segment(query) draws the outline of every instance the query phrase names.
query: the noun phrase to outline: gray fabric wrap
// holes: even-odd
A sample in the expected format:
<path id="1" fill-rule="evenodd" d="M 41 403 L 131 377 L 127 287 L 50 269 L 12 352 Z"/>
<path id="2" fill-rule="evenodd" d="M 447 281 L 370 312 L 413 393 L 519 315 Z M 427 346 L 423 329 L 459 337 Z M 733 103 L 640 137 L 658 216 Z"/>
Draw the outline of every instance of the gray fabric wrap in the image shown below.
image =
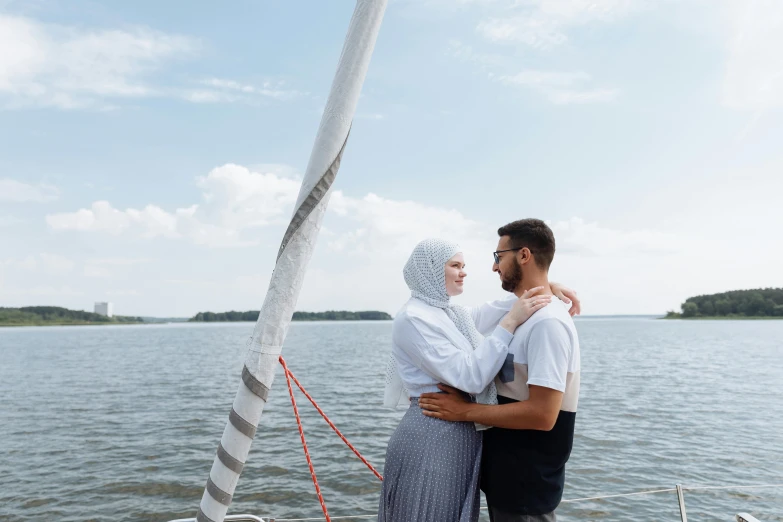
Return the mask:
<path id="1" fill-rule="evenodd" d="M 256 432 L 256 427 L 252 424 L 243 418 L 232 408 L 229 415 L 229 420 L 234 427 L 239 431 L 248 437 L 252 439 Z"/>
<path id="2" fill-rule="evenodd" d="M 347 142 L 350 130 L 337 156 L 330 166 L 315 185 L 296 211 L 286 231 L 280 247 L 277 259 L 279 259 L 287 245 L 309 215 L 326 194 L 331 186 L 335 178 L 341 162 L 341 158 Z"/>
<path id="3" fill-rule="evenodd" d="M 233 471 L 240 475 L 243 469 L 244 463 L 240 461 L 228 453 L 224 448 L 220 442 L 219 444 L 217 454 L 219 460 L 229 469 Z"/>
<path id="4" fill-rule="evenodd" d="M 242 379 L 246 387 L 254 394 L 266 402 L 268 397 L 269 388 L 259 381 L 249 370 L 245 365 L 242 371 Z"/>
<path id="5" fill-rule="evenodd" d="M 200 507 L 196 515 L 196 521 L 199 522 L 216 522 L 204 514 Z"/>
<path id="6" fill-rule="evenodd" d="M 210 477 L 207 482 L 206 487 L 207 491 L 213 499 L 222 504 L 228 507 L 231 503 L 232 495 L 224 491 L 214 484 Z"/>

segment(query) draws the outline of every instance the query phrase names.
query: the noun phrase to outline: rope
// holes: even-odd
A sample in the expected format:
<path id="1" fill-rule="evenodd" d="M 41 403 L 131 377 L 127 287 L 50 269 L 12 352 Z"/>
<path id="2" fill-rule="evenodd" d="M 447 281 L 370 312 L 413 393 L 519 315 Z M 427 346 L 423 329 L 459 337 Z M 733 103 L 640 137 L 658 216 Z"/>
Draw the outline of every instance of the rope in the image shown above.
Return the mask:
<path id="1" fill-rule="evenodd" d="M 313 483 L 325 517 L 285 519 L 271 519 L 280 522 L 304 522 L 325 520 L 331 522 L 317 479 L 307 445 L 291 382 L 293 381 L 322 417 L 338 436 L 375 475 L 379 480 L 383 481 L 383 477 L 360 453 L 347 439 L 334 424 L 288 368 L 282 355 L 278 357 L 285 374 L 289 393 L 301 440 Z M 561 500 L 561 503 L 570 503 L 584 501 L 626 497 L 677 491 L 676 488 L 662 488 L 630 493 L 608 495 Z M 682 490 L 692 491 L 701 490 L 716 490 L 762 488 L 783 487 L 783 484 L 761 484 L 757 485 L 709 486 L 682 486 Z M 335 520 L 359 519 L 376 517 L 378 515 L 354 515 L 335 517 Z M 481 510 L 488 508 L 482 505 Z"/>
<path id="2" fill-rule="evenodd" d="M 301 522 L 315 520 L 323 520 L 325 517 L 318 517 L 314 518 L 271 518 L 270 520 L 273 522 Z M 360 518 L 378 518 L 377 512 L 375 515 L 352 515 L 344 517 L 334 517 L 335 520 L 344 520 Z"/>
<path id="3" fill-rule="evenodd" d="M 331 522 L 316 476 L 308 449 L 301 421 L 291 383 L 291 376 L 283 358 L 280 355 L 280 361 L 283 367 L 285 373 L 288 389 L 297 423 L 299 433 L 310 472 L 321 507 L 327 522 Z"/>
<path id="4" fill-rule="evenodd" d="M 286 375 L 290 377 L 327 423 L 342 440 L 355 454 L 374 474 L 382 482 L 383 478 L 381 475 L 360 453 L 347 439 L 327 416 L 324 412 L 318 405 L 312 397 L 304 388 L 290 371 L 287 367 L 282 355 L 278 357 L 286 373 Z"/>
<path id="5" fill-rule="evenodd" d="M 687 491 L 714 490 L 756 489 L 778 487 L 783 487 L 783 484 L 759 484 L 757 485 L 741 485 L 719 486 L 681 486 L 682 490 Z M 566 503 L 593 500 L 598 500 L 611 498 L 626 497 L 667 492 L 675 492 L 677 488 L 667 488 L 665 489 L 646 490 L 644 491 L 631 493 L 579 498 L 564 500 L 560 503 Z"/>
<path id="6" fill-rule="evenodd" d="M 764 488 L 783 487 L 783 484 L 762 484 L 758 485 L 743 485 L 721 486 L 682 486 L 682 490 L 714 490 L 737 489 Z"/>

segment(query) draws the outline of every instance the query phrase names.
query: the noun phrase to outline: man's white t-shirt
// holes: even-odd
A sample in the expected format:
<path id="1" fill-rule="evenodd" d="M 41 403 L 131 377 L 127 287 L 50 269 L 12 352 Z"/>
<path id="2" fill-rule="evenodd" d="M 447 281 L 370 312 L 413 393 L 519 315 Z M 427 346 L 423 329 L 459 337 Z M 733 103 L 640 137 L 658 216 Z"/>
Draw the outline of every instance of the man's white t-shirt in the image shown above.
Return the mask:
<path id="1" fill-rule="evenodd" d="M 539 310 L 517 329 L 509 346 L 508 359 L 495 380 L 500 404 L 529 400 L 529 386 L 540 386 L 564 392 L 561 409 L 554 427 L 549 431 L 492 428 L 484 436 L 481 485 L 489 504 L 509 513 L 523 515 L 543 515 L 554 511 L 562 498 L 565 475 L 565 466 L 572 448 L 580 381 L 580 353 L 577 332 L 566 305 L 555 297 L 551 303 Z M 512 307 L 517 298 L 513 294 L 510 298 L 488 303 L 470 311 L 480 332 L 491 331 Z"/>
<path id="2" fill-rule="evenodd" d="M 513 357 L 514 370 L 513 379 L 509 379 L 508 367 L 503 368 L 496 380 L 498 394 L 518 401 L 529 399 L 528 385 L 535 385 L 554 389 L 564 393 L 562 410 L 576 412 L 579 390 L 580 358 L 579 341 L 575 326 L 565 303 L 553 296 L 552 302 L 535 313 L 515 331 L 514 337 L 509 345 L 509 355 Z M 513 295 L 508 298 L 491 302 L 471 310 L 472 316 L 478 330 L 483 334 L 493 331 L 518 298 Z"/>

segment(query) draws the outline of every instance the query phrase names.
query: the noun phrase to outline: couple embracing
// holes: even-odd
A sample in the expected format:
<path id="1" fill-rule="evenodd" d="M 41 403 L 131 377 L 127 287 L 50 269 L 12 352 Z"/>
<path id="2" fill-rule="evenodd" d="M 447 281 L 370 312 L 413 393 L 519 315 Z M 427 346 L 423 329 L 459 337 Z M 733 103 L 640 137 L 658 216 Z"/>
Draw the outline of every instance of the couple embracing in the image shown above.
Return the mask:
<path id="1" fill-rule="evenodd" d="M 450 298 L 462 293 L 466 275 L 464 255 L 455 243 L 430 238 L 418 244 L 404 267 L 404 277 L 412 296 L 394 318 L 393 343 L 383 404 L 392 407 L 402 403 L 410 405 L 388 444 L 378 522 L 476 522 L 479 517 L 479 488 L 485 492 L 492 522 L 555 522 L 554 512 L 562 497 L 566 461 L 571 453 L 579 388 L 580 357 L 578 337 L 571 315 L 580 310 L 573 291 L 548 281 L 548 270 L 556 251 L 553 231 L 541 220 L 525 219 L 501 227 L 492 270 L 499 274 L 503 289 L 515 295 L 471 309 L 450 304 Z"/>

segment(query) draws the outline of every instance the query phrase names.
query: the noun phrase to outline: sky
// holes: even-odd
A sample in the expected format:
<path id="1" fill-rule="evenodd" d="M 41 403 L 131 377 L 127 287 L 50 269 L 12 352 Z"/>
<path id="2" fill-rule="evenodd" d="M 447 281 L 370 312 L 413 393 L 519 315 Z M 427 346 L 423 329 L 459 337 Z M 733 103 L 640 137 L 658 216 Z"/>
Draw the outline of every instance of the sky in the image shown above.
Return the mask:
<path id="1" fill-rule="evenodd" d="M 554 229 L 558 250 L 549 276 L 579 291 L 585 314 L 654 314 L 676 309 L 688 296 L 744 288 L 783 287 L 783 3 L 776 0 L 390 0 L 329 206 L 297 307 L 306 311 L 376 309 L 394 313 L 408 297 L 401 270 L 415 243 L 429 236 L 459 241 L 466 256 L 468 277 L 460 304 L 474 304 L 505 295 L 491 269 L 498 227 L 517 218 L 538 217 Z M 108 2 L 0 1 L 0 306 L 52 305 L 91 311 L 94 301 L 112 301 L 116 314 L 185 318 L 199 311 L 251 310 L 260 308 L 311 149 L 354 4 L 349 0 Z"/>

